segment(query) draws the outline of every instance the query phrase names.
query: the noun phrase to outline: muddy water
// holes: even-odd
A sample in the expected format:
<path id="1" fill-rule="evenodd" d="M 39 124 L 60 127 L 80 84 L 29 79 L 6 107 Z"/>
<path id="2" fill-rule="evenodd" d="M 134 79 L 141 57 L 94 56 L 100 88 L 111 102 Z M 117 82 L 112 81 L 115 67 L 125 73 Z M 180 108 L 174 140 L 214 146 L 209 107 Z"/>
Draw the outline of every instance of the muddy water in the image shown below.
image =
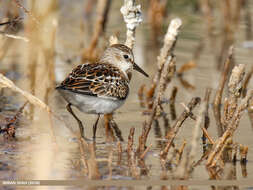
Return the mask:
<path id="1" fill-rule="evenodd" d="M 72 134 L 69 129 L 78 130 L 77 124 L 65 109 L 66 104 L 57 92 L 53 92 L 48 103 L 55 113 L 63 119 L 63 122 L 53 118 L 52 122 L 44 111 L 35 109 L 33 124 L 27 117 L 21 118 L 20 126 L 17 131 L 17 140 L 9 142 L 1 139 L 0 144 L 0 173 L 1 179 L 79 179 L 85 175 L 79 160 L 79 150 L 76 138 Z M 216 69 L 216 64 L 212 49 L 208 47 L 208 41 L 205 36 L 205 24 L 200 16 L 182 12 L 175 15 L 183 19 L 183 26 L 175 50 L 177 69 L 185 63 L 191 60 L 194 52 L 202 39 L 206 45 L 197 62 L 197 67 L 184 73 L 184 78 L 195 87 L 195 91 L 184 88 L 176 77 L 170 83 L 165 94 L 168 99 L 173 86 L 177 86 L 179 90 L 176 99 L 176 111 L 178 116 L 183 110 L 182 102 L 187 104 L 192 97 L 198 96 L 203 98 L 207 86 L 212 89 L 211 101 L 221 75 Z M 56 83 L 61 81 L 74 66 L 80 62 L 79 53 L 82 46 L 87 46 L 88 36 L 84 36 L 84 32 L 91 33 L 90 29 L 80 27 L 83 15 L 81 11 L 82 1 L 69 2 L 65 0 L 60 3 L 59 19 L 56 42 L 56 48 L 57 56 L 55 62 Z M 141 84 L 149 85 L 152 78 L 147 79 L 138 73 L 134 73 L 130 88 L 130 94 L 124 106 L 115 112 L 114 118 L 122 132 L 124 140 L 122 144 L 125 150 L 130 127 L 135 127 L 135 147 L 137 147 L 138 138 L 142 129 L 142 122 L 148 118 L 141 113 L 144 109 L 139 106 L 137 93 Z M 103 179 L 130 179 L 127 164 L 127 155 L 123 154 L 121 165 L 117 167 L 117 154 L 114 152 L 112 165 L 113 169 L 112 176 L 109 175 L 108 166 L 106 161 L 111 151 L 116 151 L 116 144 L 106 142 L 105 131 L 101 120 L 97 133 L 97 140 L 96 151 L 99 169 Z M 153 77 L 156 70 L 156 57 L 159 52 L 159 48 L 152 45 L 149 34 L 150 28 L 145 18 L 144 23 L 138 29 L 136 36 L 136 45 L 134 51 L 136 62 L 148 72 Z M 235 135 L 234 141 L 249 147 L 247 170 L 247 179 L 253 178 L 253 152 L 252 129 L 246 112 Z M 148 139 L 147 145 L 153 145 L 145 160 L 149 172 L 147 176 L 142 176 L 142 179 L 160 179 L 161 169 L 159 157 L 159 139 L 156 135 L 153 127 Z M 245 48 L 243 44 L 245 40 L 244 33 L 245 24 L 241 19 L 236 37 L 235 48 L 235 64 L 245 64 L 248 72 L 253 63 L 251 57 L 253 49 Z M 122 19 L 119 12 L 120 4 L 114 2 L 110 15 L 106 35 L 107 37 L 116 32 L 120 32 L 120 42 L 124 41 L 125 29 L 122 24 Z M 195 122 L 187 119 L 176 138 L 176 145 L 180 146 L 185 139 L 189 148 L 192 137 L 192 133 Z M 92 126 L 95 121 L 96 117 L 82 113 L 75 109 L 77 114 L 85 124 L 85 132 L 88 137 L 92 137 Z M 197 167 L 193 173 L 192 179 L 209 179 L 204 164 Z M 210 109 L 211 124 L 208 130 L 211 136 L 216 140 L 217 134 L 212 109 Z M 10 69 L 9 64 L 15 60 L 19 65 L 20 58 L 10 58 L 12 51 L 2 64 L 5 70 Z M 16 82 L 22 86 L 29 81 L 28 77 L 17 71 L 21 76 Z M 18 108 L 23 100 L 14 98 L 9 100 L 13 109 Z M 197 155 L 195 159 L 198 160 L 202 154 L 201 140 L 199 136 Z M 237 179 L 243 179 L 240 164 L 237 163 Z M 1 113 L 2 117 L 14 112 L 5 110 Z M 165 109 L 169 114 L 169 106 L 165 105 Z M 25 45 L 20 42 L 15 42 L 21 47 Z M 248 88 L 253 88 L 252 79 Z M 6 92 L 12 96 L 17 96 L 10 92 Z M 146 187 L 140 187 L 135 189 L 146 189 Z M 71 64 L 65 63 L 71 59 Z M 52 189 L 43 187 L 38 189 Z M 22 64 L 19 68 L 22 72 Z M 204 189 L 202 187 L 192 189 Z M 170 19 L 166 21 L 168 25 Z"/>

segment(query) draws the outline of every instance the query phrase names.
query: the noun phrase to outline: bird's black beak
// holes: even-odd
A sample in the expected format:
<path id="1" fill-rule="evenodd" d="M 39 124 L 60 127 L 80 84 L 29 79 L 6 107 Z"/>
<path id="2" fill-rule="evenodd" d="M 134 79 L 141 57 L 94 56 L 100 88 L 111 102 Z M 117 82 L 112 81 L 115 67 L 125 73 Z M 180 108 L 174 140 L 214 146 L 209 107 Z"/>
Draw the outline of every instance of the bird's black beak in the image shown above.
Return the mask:
<path id="1" fill-rule="evenodd" d="M 134 62 L 133 63 L 133 69 L 143 74 L 144 76 L 149 77 L 149 75 L 143 70 Z"/>

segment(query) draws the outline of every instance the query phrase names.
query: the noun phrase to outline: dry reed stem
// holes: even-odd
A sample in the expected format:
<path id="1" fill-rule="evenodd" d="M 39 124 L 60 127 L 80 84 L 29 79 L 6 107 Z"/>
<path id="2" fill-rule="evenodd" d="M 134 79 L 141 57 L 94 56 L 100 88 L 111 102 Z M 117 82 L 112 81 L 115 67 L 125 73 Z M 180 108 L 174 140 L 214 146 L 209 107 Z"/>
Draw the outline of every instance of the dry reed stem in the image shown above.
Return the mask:
<path id="1" fill-rule="evenodd" d="M 140 134 L 139 139 L 139 144 L 137 149 L 137 153 L 140 155 L 143 154 L 143 153 L 145 150 L 146 137 L 145 136 L 147 133 L 147 125 L 145 121 L 143 124 L 141 136 Z"/>
<path id="2" fill-rule="evenodd" d="M 4 76 L 0 73 L 0 88 L 4 87 L 9 88 L 14 91 L 19 93 L 23 96 L 32 104 L 40 108 L 45 110 L 49 115 L 50 120 L 51 120 L 51 116 L 53 116 L 59 120 L 62 121 L 51 109 L 50 107 L 38 98 L 34 96 L 28 92 L 25 91 L 16 86 L 13 82 Z M 51 134 L 53 139 L 57 146 L 56 139 L 53 127 L 53 125 L 50 125 Z"/>
<path id="3" fill-rule="evenodd" d="M 188 163 L 186 168 L 186 172 L 185 176 L 189 177 L 189 176 L 193 171 L 193 167 L 192 167 L 194 159 L 196 155 L 197 150 L 197 146 L 199 138 L 199 133 L 203 119 L 205 114 L 205 110 L 207 102 L 204 101 L 200 104 L 199 113 L 197 116 L 195 127 L 193 130 L 191 145 L 191 148 L 189 154 Z"/>
<path id="4" fill-rule="evenodd" d="M 140 156 L 140 159 L 144 159 L 149 150 L 151 149 L 152 145 L 151 143 Z"/>
<path id="5" fill-rule="evenodd" d="M 88 147 L 85 149 L 88 149 L 89 153 L 89 158 L 87 159 L 88 171 L 88 178 L 91 179 L 99 179 L 101 178 L 101 174 L 100 174 L 96 159 L 95 149 L 95 145 L 92 143 L 88 143 Z"/>
<path id="6" fill-rule="evenodd" d="M 139 5 L 135 5 L 135 0 L 124 0 L 124 4 L 121 8 L 120 10 L 123 16 L 124 20 L 125 21 L 127 30 L 126 35 L 126 40 L 125 45 L 132 49 L 134 45 L 135 39 L 135 32 L 136 28 L 142 21 L 141 14 L 142 16 L 141 10 L 141 6 Z"/>
<path id="7" fill-rule="evenodd" d="M 167 156 L 169 150 L 174 140 L 174 139 L 186 118 L 190 116 L 192 111 L 195 107 L 200 101 L 200 98 L 198 97 L 194 97 L 196 98 L 192 98 L 192 99 L 187 106 L 187 109 L 184 110 L 180 116 L 176 121 L 171 130 L 170 130 L 166 136 L 166 137 L 168 140 L 166 147 L 160 152 L 160 157 L 163 159 L 165 159 Z"/>
<path id="8" fill-rule="evenodd" d="M 236 143 L 235 142 L 234 146 L 233 150 L 234 148 L 233 160 L 232 160 L 234 165 L 236 165 L 237 159 L 238 145 L 238 143 Z"/>
<path id="9" fill-rule="evenodd" d="M 157 57 L 157 61 L 158 71 L 153 80 L 153 84 L 154 82 L 156 84 L 160 79 L 161 73 L 164 65 L 168 58 L 168 56 L 172 56 L 172 53 L 176 42 L 180 27 L 181 27 L 182 23 L 181 19 L 177 18 L 171 21 L 166 34 L 164 38 L 164 44 L 160 51 L 160 55 Z"/>
<path id="10" fill-rule="evenodd" d="M 135 128 L 132 127 L 130 130 L 128 138 L 128 142 L 127 151 L 129 156 L 132 151 L 133 153 L 133 146 L 132 148 L 133 144 L 134 136 Z"/>
<path id="11" fill-rule="evenodd" d="M 221 153 L 222 152 L 229 137 L 232 137 L 236 129 L 238 128 L 239 122 L 244 110 L 248 107 L 249 102 L 253 97 L 253 90 L 252 90 L 248 92 L 246 97 L 242 100 L 240 104 L 237 108 L 233 116 L 233 117 L 229 123 L 227 128 L 225 132 L 223 134 L 216 142 L 212 149 L 212 151 L 210 154 L 206 165 L 209 167 L 213 167 L 214 165 L 214 160 L 217 160 L 217 158 Z"/>
<path id="12" fill-rule="evenodd" d="M 145 90 L 145 84 L 144 84 L 142 85 L 141 85 L 138 91 L 138 97 L 140 104 L 141 107 L 144 108 L 145 108 L 144 94 Z"/>
<path id="13" fill-rule="evenodd" d="M 117 148 L 118 156 L 117 165 L 120 166 L 121 165 L 122 157 L 122 145 L 120 141 L 118 141 L 117 144 Z"/>
<path id="14" fill-rule="evenodd" d="M 226 100 L 225 98 L 224 107 L 224 112 L 223 125 L 226 130 L 226 128 L 227 124 L 233 116 L 237 106 L 237 101 L 240 96 L 241 96 L 241 92 L 243 83 L 243 79 L 245 74 L 245 65 L 241 64 L 239 65 L 234 67 L 231 74 L 230 79 L 228 83 L 229 96 Z"/>
<path id="15" fill-rule="evenodd" d="M 167 78 L 171 76 L 174 75 L 170 73 L 170 69 L 168 68 L 174 67 L 172 66 L 176 64 L 175 63 L 172 56 L 169 56 L 165 64 L 164 65 L 161 75 L 161 76 L 158 87 L 156 99 L 154 101 L 152 110 L 152 114 L 151 114 L 147 123 L 147 128 L 145 132 L 144 139 L 144 145 L 146 144 L 147 138 L 151 128 L 153 122 L 155 117 L 159 114 L 158 111 L 159 111 L 158 108 L 162 109 L 161 106 L 161 99 L 163 96 L 164 92 L 166 88 L 166 85 L 170 79 Z"/>
<path id="16" fill-rule="evenodd" d="M 217 127 L 218 135 L 219 137 L 222 136 L 223 132 L 224 132 L 221 119 L 221 106 L 222 96 L 225 84 L 227 80 L 230 66 L 231 64 L 233 52 L 233 47 L 231 46 L 229 50 L 229 54 L 225 63 L 224 69 L 222 73 L 222 74 L 217 91 L 216 92 L 213 104 L 214 106 L 213 110 Z"/>
<path id="17" fill-rule="evenodd" d="M 253 99 L 250 103 L 250 106 L 248 108 L 248 113 L 251 124 L 252 129 L 253 127 Z"/>
<path id="18" fill-rule="evenodd" d="M 171 93 L 170 100 L 169 98 L 170 106 L 171 120 L 175 120 L 177 116 L 176 115 L 175 101 L 178 89 L 176 86 L 174 86 Z"/>
<path id="19" fill-rule="evenodd" d="M 206 139 L 207 137 L 210 143 L 210 138 L 207 132 L 207 130 L 209 126 L 210 122 L 209 115 L 208 109 L 209 111 L 209 102 L 211 91 L 211 89 L 209 88 L 207 88 L 205 94 L 204 102 L 206 103 L 205 105 L 204 120 L 204 127 L 202 128 L 203 132 L 202 139 L 203 148 L 203 152 L 207 151 L 206 150 Z"/>
<path id="20" fill-rule="evenodd" d="M 247 90 L 248 85 L 252 77 L 253 73 L 253 66 L 252 66 L 250 71 L 247 73 L 244 81 L 242 87 L 242 97 L 244 98 L 246 96 Z"/>
<path id="21" fill-rule="evenodd" d="M 5 133 L 4 135 L 7 139 L 11 138 L 15 138 L 16 128 L 18 125 L 19 118 L 28 102 L 27 100 L 16 112 L 16 114 L 14 116 L 5 118 L 5 119 L 7 123 L 3 125 L 3 126 L 2 128 L 0 124 L 0 135 L 1 133 Z"/>
<path id="22" fill-rule="evenodd" d="M 134 137 L 135 128 L 132 127 L 130 130 L 128 138 L 128 144 L 127 148 L 128 158 L 128 165 L 130 169 L 131 173 L 131 174 L 134 178 L 139 179 L 140 177 L 140 171 L 137 169 L 135 156 L 133 148 L 134 141 L 133 143 Z"/>
<path id="23" fill-rule="evenodd" d="M 113 117 L 109 122 L 111 128 L 113 128 L 116 136 L 120 141 L 124 141 L 121 130 L 120 130 L 118 126 L 114 120 Z"/>
<path id="24" fill-rule="evenodd" d="M 248 147 L 246 146 L 244 146 L 240 144 L 240 156 L 241 158 L 240 159 L 241 163 L 245 163 L 245 165 L 247 161 Z"/>
<path id="25" fill-rule="evenodd" d="M 247 178 L 248 174 L 246 164 L 244 163 L 239 164 L 241 165 L 241 171 L 243 178 Z"/>
<path id="26" fill-rule="evenodd" d="M 108 158 L 108 171 L 109 169 L 108 179 L 110 179 L 111 181 L 112 177 L 112 173 L 113 167 L 112 169 L 113 155 L 113 150 L 111 146 L 109 151 Z"/>
<path id="27" fill-rule="evenodd" d="M 176 165 L 180 165 L 179 164 L 182 158 L 183 153 L 187 143 L 186 140 L 184 140 L 180 148 L 178 149 L 177 154 Z"/>
<path id="28" fill-rule="evenodd" d="M 93 34 L 91 38 L 91 42 L 90 42 L 89 46 L 84 52 L 83 60 L 87 60 L 85 59 L 91 60 L 96 59 L 96 55 L 94 55 L 94 52 L 97 46 L 99 39 L 102 35 L 103 31 L 104 32 L 107 20 L 108 14 L 110 8 L 111 2 L 111 0 L 98 0 L 96 10 L 96 19 L 93 31 Z"/>
<path id="29" fill-rule="evenodd" d="M 209 143 L 213 145 L 215 142 L 208 133 L 206 129 L 204 128 L 202 128 L 203 134 L 204 137 L 205 135 L 205 138 L 207 138 L 209 142 Z M 203 137 L 201 138 L 203 139 Z"/>

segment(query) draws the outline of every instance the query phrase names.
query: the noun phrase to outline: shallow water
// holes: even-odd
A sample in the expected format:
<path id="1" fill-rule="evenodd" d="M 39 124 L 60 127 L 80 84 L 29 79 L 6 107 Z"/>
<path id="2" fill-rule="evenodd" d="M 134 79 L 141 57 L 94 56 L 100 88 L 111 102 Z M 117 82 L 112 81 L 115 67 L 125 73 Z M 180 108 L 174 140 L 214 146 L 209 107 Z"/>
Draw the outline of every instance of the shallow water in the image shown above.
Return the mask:
<path id="1" fill-rule="evenodd" d="M 75 121 L 65 109 L 66 102 L 61 98 L 57 92 L 53 91 L 49 99 L 49 105 L 57 115 L 61 117 L 63 122 L 53 118 L 52 130 L 49 117 L 44 111 L 36 109 L 34 115 L 34 122 L 30 122 L 29 115 L 22 117 L 17 132 L 15 141 L 5 141 L 2 137 L 0 141 L 0 180 L 19 179 L 54 179 L 54 180 L 87 178 L 80 161 L 80 153 L 77 141 L 68 128 L 78 131 L 78 127 Z M 216 70 L 216 62 L 211 50 L 208 46 L 208 40 L 206 40 L 204 19 L 199 15 L 192 15 L 191 11 L 181 12 L 177 14 L 173 13 L 165 22 L 167 26 L 171 18 L 178 17 L 182 18 L 183 24 L 175 49 L 177 69 L 190 60 L 202 38 L 207 45 L 197 61 L 197 67 L 186 72 L 183 77 L 196 88 L 193 90 L 185 89 L 176 77 L 171 81 L 165 94 L 168 99 L 174 85 L 178 87 L 178 93 L 176 99 L 176 107 L 177 117 L 184 109 L 182 102 L 186 104 L 194 97 L 198 96 L 203 98 L 207 87 L 212 88 L 211 102 L 220 79 L 220 72 Z M 138 93 L 139 88 L 143 83 L 148 87 L 156 71 L 156 59 L 160 47 L 156 47 L 151 43 L 149 34 L 150 30 L 144 12 L 144 23 L 137 29 L 134 53 L 136 62 L 151 76 L 148 80 L 138 73 L 134 73 L 131 83 L 129 96 L 125 104 L 114 113 L 114 118 L 122 133 L 124 140 L 122 144 L 123 150 L 126 150 L 128 135 L 131 127 L 135 127 L 134 148 L 137 148 L 138 138 L 142 130 L 142 125 L 147 117 L 141 113 L 145 110 L 139 106 Z M 86 46 L 90 36 L 85 36 L 80 26 L 84 16 L 82 11 L 83 1 L 78 0 L 73 1 L 61 0 L 59 8 L 59 19 L 56 38 L 56 49 L 55 68 L 56 82 L 61 81 L 74 66 L 80 63 L 80 47 Z M 127 152 L 123 153 L 121 164 L 117 165 L 117 143 L 107 143 L 103 121 L 100 121 L 97 133 L 96 150 L 96 156 L 100 173 L 102 179 L 132 179 L 127 164 Z M 147 145 L 153 144 L 145 159 L 145 163 L 148 169 L 148 174 L 141 176 L 141 179 L 159 179 L 162 174 L 159 156 L 160 149 L 159 144 L 163 139 L 156 137 L 154 125 L 149 135 Z M 233 141 L 248 146 L 247 180 L 253 178 L 253 151 L 252 130 L 247 113 L 245 113 L 235 134 Z M 244 33 L 245 23 L 241 18 L 236 38 L 235 47 L 235 64 L 246 64 L 246 71 L 249 71 L 252 64 L 251 56 L 253 49 L 246 48 L 242 45 L 245 41 Z M 116 32 L 120 32 L 119 41 L 124 43 L 125 30 L 119 10 L 120 3 L 113 1 L 105 36 L 108 37 Z M 15 82 L 26 90 L 29 82 L 29 76 L 22 74 L 23 69 L 20 57 L 10 57 L 14 54 L 22 55 L 20 50 L 9 51 L 0 68 L 4 70 L 11 70 L 10 64 L 16 63 L 18 67 L 16 72 L 21 75 Z M 192 137 L 192 133 L 195 122 L 187 118 L 174 141 L 177 147 L 181 146 L 184 139 L 189 149 Z M 15 98 L 9 98 L 8 106 L 4 104 L 6 109 L 0 112 L 1 117 L 14 113 L 13 109 L 20 107 L 24 100 L 6 89 L 5 93 Z M 85 114 L 73 109 L 84 123 L 87 138 L 92 136 L 92 126 L 97 116 Z M 210 179 L 203 164 L 195 168 L 192 179 Z M 212 121 L 208 131 L 213 138 L 217 140 L 217 132 L 211 106 L 209 112 Z M 202 154 L 202 142 L 199 136 L 197 152 L 195 159 L 198 160 Z M 244 179 L 239 162 L 236 167 L 237 173 L 237 179 Z M 107 160 L 111 152 L 112 156 L 112 175 L 109 171 Z M 21 48 L 25 46 L 24 42 L 15 41 L 13 46 Z M 47 187 L 47 189 L 73 189 L 70 187 Z M 169 105 L 164 105 L 165 111 L 169 114 Z M 37 83 L 37 95 L 40 91 L 39 83 Z M 252 79 L 248 87 L 252 89 L 253 85 Z M 140 187 L 131 189 L 148 189 L 144 186 Z M 193 187 L 189 189 L 205 189 L 202 187 Z M 71 59 L 71 64 L 65 62 Z M 193 113 L 198 113 L 197 107 Z M 164 130 L 161 126 L 162 134 L 164 134 Z M 153 189 L 159 189 L 162 187 L 155 187 Z M 174 121 L 169 121 L 172 126 Z"/>

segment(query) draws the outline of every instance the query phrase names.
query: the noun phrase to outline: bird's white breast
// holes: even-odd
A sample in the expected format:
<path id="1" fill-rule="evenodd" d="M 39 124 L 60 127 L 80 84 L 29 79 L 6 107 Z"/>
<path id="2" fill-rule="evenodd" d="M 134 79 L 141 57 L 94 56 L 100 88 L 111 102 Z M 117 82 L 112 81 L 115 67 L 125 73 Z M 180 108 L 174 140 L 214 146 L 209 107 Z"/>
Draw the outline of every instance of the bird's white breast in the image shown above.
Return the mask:
<path id="1" fill-rule="evenodd" d="M 105 114 L 112 113 L 113 111 L 117 109 L 124 104 L 125 100 L 119 100 L 115 99 L 107 98 L 92 96 L 85 95 L 74 93 L 72 93 L 66 90 L 60 90 L 60 92 L 66 100 L 68 102 L 75 106 L 81 111 L 85 113 L 96 114 Z"/>

